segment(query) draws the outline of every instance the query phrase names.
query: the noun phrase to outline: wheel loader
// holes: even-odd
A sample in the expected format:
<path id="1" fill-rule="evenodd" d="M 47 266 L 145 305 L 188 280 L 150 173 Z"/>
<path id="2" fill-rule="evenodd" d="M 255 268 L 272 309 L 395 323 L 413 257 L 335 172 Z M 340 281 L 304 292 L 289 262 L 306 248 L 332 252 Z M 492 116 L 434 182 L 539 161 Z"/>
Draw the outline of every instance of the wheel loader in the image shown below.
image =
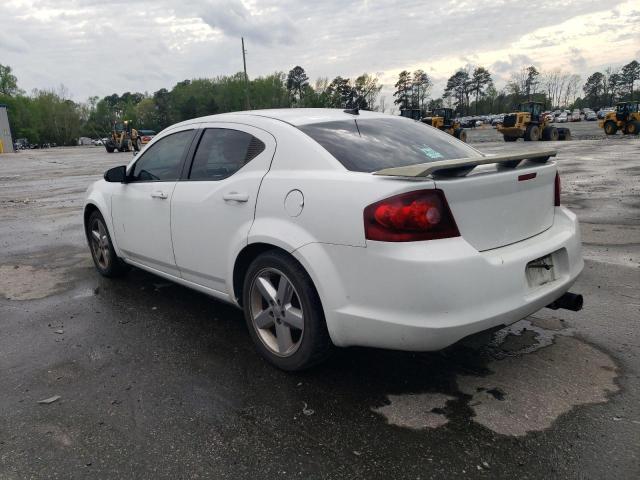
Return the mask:
<path id="1" fill-rule="evenodd" d="M 465 142 L 467 139 L 467 133 L 461 126 L 459 122 L 453 120 L 453 109 L 449 108 L 445 108 L 435 109 L 432 116 L 427 116 L 423 110 L 414 108 L 412 109 L 406 108 L 408 109 L 401 109 L 400 114 L 401 116 L 422 122 L 444 131 Z"/>
<path id="2" fill-rule="evenodd" d="M 117 150 L 121 152 L 130 152 L 132 147 L 134 151 L 140 151 L 140 140 L 137 130 L 131 127 L 130 122 L 125 120 L 124 122 L 113 121 L 111 135 L 104 143 L 106 149 L 108 153 L 112 153 Z"/>
<path id="3" fill-rule="evenodd" d="M 453 109 L 449 108 L 440 108 L 434 110 L 432 116 L 426 116 L 421 119 L 422 122 L 439 129 L 465 142 L 467 141 L 467 133 L 458 121 L 454 120 Z"/>
<path id="4" fill-rule="evenodd" d="M 640 102 L 620 102 L 616 104 L 616 110 L 608 113 L 599 123 L 599 127 L 604 129 L 605 135 L 615 135 L 619 129 L 623 134 L 638 135 L 640 132 Z"/>
<path id="5" fill-rule="evenodd" d="M 543 109 L 543 104 L 539 102 L 528 102 L 521 104 L 517 112 L 512 113 L 505 115 L 503 123 L 497 127 L 498 132 L 502 133 L 505 142 L 513 142 L 521 138 L 527 141 L 535 141 L 542 140 L 546 141 L 567 140 L 571 139 L 570 129 L 562 127 L 555 127 L 542 115 Z"/>

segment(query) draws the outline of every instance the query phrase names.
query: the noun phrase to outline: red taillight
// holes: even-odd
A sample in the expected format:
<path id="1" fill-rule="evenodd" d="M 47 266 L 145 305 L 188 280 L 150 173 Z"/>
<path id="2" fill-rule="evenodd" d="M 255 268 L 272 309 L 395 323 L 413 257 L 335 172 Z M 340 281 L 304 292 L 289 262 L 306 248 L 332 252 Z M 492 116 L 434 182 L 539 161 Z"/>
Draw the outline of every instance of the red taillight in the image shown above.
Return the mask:
<path id="1" fill-rule="evenodd" d="M 147 136 L 143 136 L 142 139 L 142 141 L 147 142 L 149 142 L 151 139 L 151 137 Z"/>
<path id="2" fill-rule="evenodd" d="M 560 200 L 561 192 L 561 183 L 559 174 L 557 171 L 555 179 L 554 200 L 555 207 L 556 206 L 560 206 L 561 204 L 561 198 Z"/>
<path id="3" fill-rule="evenodd" d="M 367 240 L 372 240 L 392 242 L 403 242 L 447 238 L 461 236 L 452 215 L 443 192 L 439 190 L 420 190 L 397 195 L 367 206 L 364 211 L 365 235 Z"/>

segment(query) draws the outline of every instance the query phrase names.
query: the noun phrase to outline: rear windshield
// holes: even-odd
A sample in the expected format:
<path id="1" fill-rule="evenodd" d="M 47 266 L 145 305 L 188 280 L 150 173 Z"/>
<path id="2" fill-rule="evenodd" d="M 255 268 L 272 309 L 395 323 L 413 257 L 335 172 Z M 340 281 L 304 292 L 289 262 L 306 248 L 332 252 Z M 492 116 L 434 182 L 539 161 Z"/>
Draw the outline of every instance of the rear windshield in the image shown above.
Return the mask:
<path id="1" fill-rule="evenodd" d="M 419 122 L 400 117 L 344 120 L 303 125 L 298 128 L 315 140 L 328 151 L 349 170 L 361 172 L 372 172 L 386 168 L 411 165 L 449 159 L 481 156 L 478 152 L 443 132 Z"/>

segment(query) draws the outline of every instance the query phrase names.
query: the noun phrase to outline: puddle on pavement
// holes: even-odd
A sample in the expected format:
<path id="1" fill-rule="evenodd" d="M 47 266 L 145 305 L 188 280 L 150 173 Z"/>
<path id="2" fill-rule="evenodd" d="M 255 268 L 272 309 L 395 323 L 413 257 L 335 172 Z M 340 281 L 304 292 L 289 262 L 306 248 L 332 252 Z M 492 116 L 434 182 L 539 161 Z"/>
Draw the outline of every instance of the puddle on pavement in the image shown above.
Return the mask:
<path id="1" fill-rule="evenodd" d="M 528 318 L 494 333 L 491 341 L 476 352 L 479 362 L 489 359 L 486 364 L 487 374 L 459 373 L 456 378 L 458 392 L 452 392 L 456 397 L 442 393 L 416 393 L 387 396 L 389 404 L 371 409 L 384 416 L 390 424 L 416 429 L 438 428 L 448 422 L 444 408 L 446 402 L 463 396 L 472 414 L 471 420 L 501 435 L 519 436 L 549 428 L 558 417 L 580 405 L 607 402 L 609 395 L 620 390 L 616 384 L 617 366 L 609 356 L 574 336 L 572 331 L 558 318 Z"/>
<path id="2" fill-rule="evenodd" d="M 0 298 L 22 301 L 40 299 L 59 293 L 69 288 L 71 283 L 75 280 L 77 274 L 76 269 L 91 266 L 90 256 L 84 253 L 70 253 L 64 249 L 57 251 L 43 253 L 38 256 L 31 256 L 32 262 L 40 261 L 42 266 L 37 266 L 20 263 L 14 263 L 6 265 L 0 265 Z"/>
<path id="3" fill-rule="evenodd" d="M 389 395 L 388 399 L 390 403 L 381 407 L 375 408 L 372 411 L 382 414 L 387 420 L 389 424 L 413 429 L 436 428 L 448 423 L 444 409 L 448 400 L 455 400 L 455 397 L 450 396 L 439 393 L 423 393 L 412 395 Z"/>
<path id="4" fill-rule="evenodd" d="M 65 281 L 65 270 L 60 269 L 56 270 L 52 270 L 44 268 L 38 268 L 28 265 L 4 265 L 0 267 L 0 295 L 9 300 L 30 300 L 43 298 L 60 292 Z"/>

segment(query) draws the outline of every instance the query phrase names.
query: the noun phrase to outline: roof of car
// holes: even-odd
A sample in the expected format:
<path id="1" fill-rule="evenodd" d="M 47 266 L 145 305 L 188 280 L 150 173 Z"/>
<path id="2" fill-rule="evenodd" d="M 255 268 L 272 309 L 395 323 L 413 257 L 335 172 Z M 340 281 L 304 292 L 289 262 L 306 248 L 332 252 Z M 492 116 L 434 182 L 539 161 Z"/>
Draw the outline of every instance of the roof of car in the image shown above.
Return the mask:
<path id="1" fill-rule="evenodd" d="M 182 123 L 197 123 L 211 121 L 224 121 L 226 117 L 241 115 L 252 116 L 275 119 L 297 126 L 314 123 L 334 121 L 358 118 L 403 118 L 401 117 L 375 112 L 360 110 L 358 114 L 347 113 L 342 109 L 310 108 L 286 108 L 282 109 L 271 109 L 231 112 L 193 119 Z"/>

